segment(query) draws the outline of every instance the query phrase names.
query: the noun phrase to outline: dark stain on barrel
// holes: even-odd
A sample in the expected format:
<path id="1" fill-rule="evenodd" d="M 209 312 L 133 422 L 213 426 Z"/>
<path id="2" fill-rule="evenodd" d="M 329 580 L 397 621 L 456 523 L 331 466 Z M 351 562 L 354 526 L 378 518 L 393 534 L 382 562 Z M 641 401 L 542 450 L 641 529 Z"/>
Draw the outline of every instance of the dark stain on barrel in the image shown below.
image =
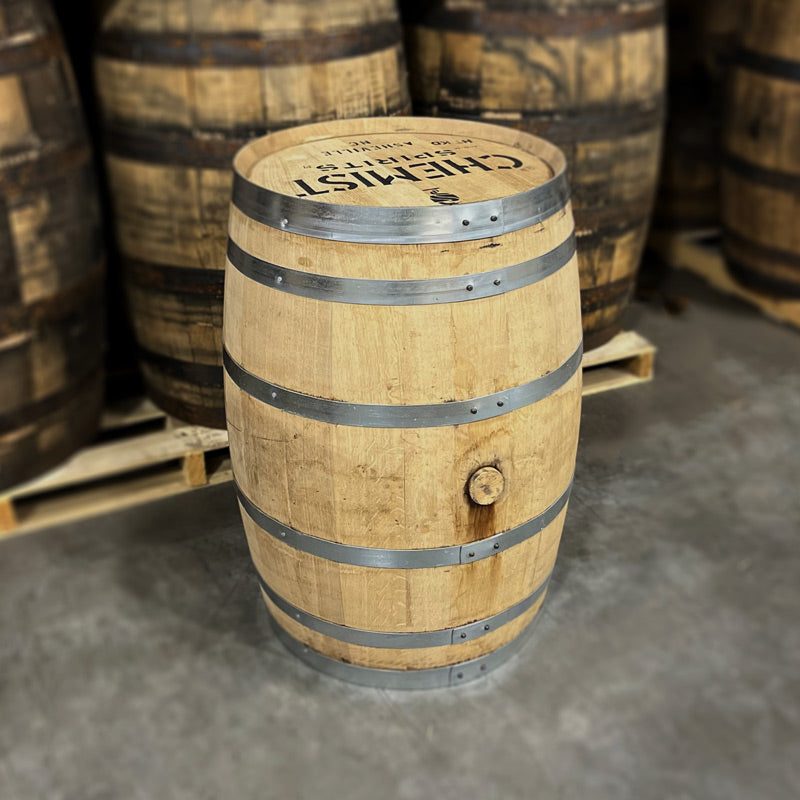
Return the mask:
<path id="1" fill-rule="evenodd" d="M 496 532 L 496 506 L 493 504 L 486 506 L 480 506 L 469 500 L 469 528 L 473 533 L 473 540 L 478 541 L 493 536 Z"/>

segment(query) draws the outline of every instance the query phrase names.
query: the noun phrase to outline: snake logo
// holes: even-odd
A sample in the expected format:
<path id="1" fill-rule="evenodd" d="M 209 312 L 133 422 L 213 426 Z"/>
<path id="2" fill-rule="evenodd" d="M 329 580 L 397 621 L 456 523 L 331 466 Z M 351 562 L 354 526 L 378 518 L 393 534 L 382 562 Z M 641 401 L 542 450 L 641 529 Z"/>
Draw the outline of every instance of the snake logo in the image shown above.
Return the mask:
<path id="1" fill-rule="evenodd" d="M 429 190 L 425 190 L 429 193 L 430 198 L 434 203 L 446 205 L 456 204 L 460 201 L 460 197 L 454 194 L 445 192 L 440 192 L 438 188 L 434 188 Z"/>

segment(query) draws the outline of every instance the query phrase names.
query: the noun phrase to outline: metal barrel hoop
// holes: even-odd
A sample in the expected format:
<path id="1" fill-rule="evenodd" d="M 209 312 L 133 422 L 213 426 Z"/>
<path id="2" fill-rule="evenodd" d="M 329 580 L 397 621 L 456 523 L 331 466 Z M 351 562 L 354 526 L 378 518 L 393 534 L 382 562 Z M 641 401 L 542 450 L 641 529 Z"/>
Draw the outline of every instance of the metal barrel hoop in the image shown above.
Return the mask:
<path id="1" fill-rule="evenodd" d="M 564 491 L 554 503 L 540 514 L 520 525 L 468 544 L 422 549 L 397 549 L 375 548 L 344 544 L 304 533 L 282 523 L 268 515 L 248 498 L 234 478 L 234 482 L 240 504 L 249 518 L 266 533 L 286 545 L 326 560 L 363 567 L 389 569 L 419 569 L 472 563 L 501 553 L 537 535 L 555 520 L 567 505 L 572 487 L 572 479 Z"/>
<path id="2" fill-rule="evenodd" d="M 404 405 L 351 403 L 343 401 L 326 399 L 289 389 L 265 380 L 246 370 L 224 348 L 223 363 L 227 375 L 240 389 L 261 402 L 291 414 L 332 424 L 360 427 L 393 428 L 422 428 L 466 424 L 494 418 L 528 406 L 546 398 L 567 384 L 582 366 L 582 341 L 569 358 L 553 371 L 532 381 L 486 396 L 448 403 Z"/>

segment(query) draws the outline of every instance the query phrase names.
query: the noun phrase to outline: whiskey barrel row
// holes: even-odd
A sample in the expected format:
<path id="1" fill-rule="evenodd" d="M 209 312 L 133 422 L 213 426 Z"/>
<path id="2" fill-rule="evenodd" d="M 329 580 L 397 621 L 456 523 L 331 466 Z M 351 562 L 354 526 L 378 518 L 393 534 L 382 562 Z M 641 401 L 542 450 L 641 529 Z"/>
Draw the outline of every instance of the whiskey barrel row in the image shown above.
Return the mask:
<path id="1" fill-rule="evenodd" d="M 54 466 L 92 438 L 97 430 L 102 398 L 103 308 L 103 262 L 95 182 L 89 150 L 71 70 L 51 7 L 42 0 L 19 2 L 10 0 L 0 5 L 0 490 L 30 479 Z"/>
<path id="2" fill-rule="evenodd" d="M 539 0 L 482 0 L 467 7 L 453 0 L 438 0 L 428 4 L 403 3 L 412 96 L 416 110 L 424 114 L 484 120 L 545 136 L 565 150 L 569 166 L 577 233 L 586 348 L 596 347 L 611 338 L 620 328 L 620 316 L 630 295 L 646 237 L 657 176 L 664 111 L 664 7 L 660 0 L 626 3 L 598 0 L 577 4 Z"/>
<path id="3" fill-rule="evenodd" d="M 280 639 L 308 664 L 341 678 L 375 687 L 422 688 L 459 684 L 484 674 L 520 647 L 542 605 L 557 552 L 572 481 L 579 420 L 582 355 L 577 263 L 564 155 L 543 140 L 505 128 L 458 120 L 390 118 L 318 124 L 274 134 L 249 144 L 237 157 L 226 274 L 225 333 L 226 406 L 231 454 L 244 526 L 264 597 Z"/>
<path id="4" fill-rule="evenodd" d="M 800 160 L 796 146 L 796 133 L 800 118 L 800 64 L 797 32 L 800 28 L 800 3 L 783 0 L 772 2 L 755 0 L 748 8 L 744 26 L 742 47 L 734 57 L 724 128 L 724 156 L 722 186 L 723 247 L 730 273 L 742 284 L 760 292 L 785 297 L 800 297 L 800 234 L 797 227 L 797 209 L 800 202 Z"/>
<path id="5" fill-rule="evenodd" d="M 140 349 L 142 367 L 150 396 L 170 414 L 193 423 L 224 428 L 221 336 L 225 227 L 232 180 L 230 165 L 234 154 L 252 137 L 308 121 L 406 112 L 408 100 L 399 25 L 393 0 L 366 3 L 362 0 L 317 3 L 244 0 L 235 4 L 177 0 L 117 0 L 106 13 L 96 51 L 96 79 L 104 116 L 107 167 L 114 201 L 117 238 L 123 255 L 129 305 Z"/>

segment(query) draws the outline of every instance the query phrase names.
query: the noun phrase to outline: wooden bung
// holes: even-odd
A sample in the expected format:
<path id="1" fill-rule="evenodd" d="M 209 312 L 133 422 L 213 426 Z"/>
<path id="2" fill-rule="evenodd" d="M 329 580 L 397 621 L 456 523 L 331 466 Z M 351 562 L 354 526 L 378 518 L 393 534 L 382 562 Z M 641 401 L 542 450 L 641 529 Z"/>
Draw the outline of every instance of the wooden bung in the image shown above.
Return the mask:
<path id="1" fill-rule="evenodd" d="M 567 157 L 577 231 L 585 348 L 599 347 L 620 330 L 620 318 L 632 291 L 647 233 L 657 179 L 664 114 L 665 64 L 664 0 L 471 0 L 434 0 L 424 3 L 408 0 L 401 3 L 405 27 L 411 93 L 416 113 L 492 122 L 543 136 L 560 147 Z"/>
<path id="2" fill-rule="evenodd" d="M 49 470 L 93 438 L 97 430 L 102 401 L 103 313 L 103 258 L 100 245 L 98 204 L 90 151 L 72 71 L 52 9 L 46 0 L 7 0 L 0 5 L 0 491 Z"/>
<path id="3" fill-rule="evenodd" d="M 488 466 L 476 470 L 469 479 L 468 486 L 468 493 L 473 502 L 481 506 L 488 506 L 496 502 L 501 495 L 505 487 L 505 481 L 501 472 L 494 467 Z"/>
<path id="4" fill-rule="evenodd" d="M 310 2 L 275 0 L 113 0 L 105 14 L 97 45 L 95 67 L 97 89 L 105 125 L 106 160 L 118 243 L 123 257 L 127 294 L 148 393 L 169 414 L 194 424 L 224 428 L 221 333 L 227 211 L 231 191 L 233 155 L 251 138 L 302 123 L 341 118 L 406 113 L 409 106 L 401 34 L 395 0 L 317 0 Z"/>
<path id="5" fill-rule="evenodd" d="M 231 455 L 250 551 L 279 634 L 291 649 L 321 669 L 357 682 L 398 687 L 447 685 L 476 677 L 511 653 L 539 609 L 555 559 L 574 467 L 581 396 L 581 328 L 577 260 L 563 153 L 541 139 L 502 127 L 454 120 L 383 118 L 319 124 L 273 134 L 249 144 L 238 156 L 230 217 L 224 329 L 226 404 Z"/>

